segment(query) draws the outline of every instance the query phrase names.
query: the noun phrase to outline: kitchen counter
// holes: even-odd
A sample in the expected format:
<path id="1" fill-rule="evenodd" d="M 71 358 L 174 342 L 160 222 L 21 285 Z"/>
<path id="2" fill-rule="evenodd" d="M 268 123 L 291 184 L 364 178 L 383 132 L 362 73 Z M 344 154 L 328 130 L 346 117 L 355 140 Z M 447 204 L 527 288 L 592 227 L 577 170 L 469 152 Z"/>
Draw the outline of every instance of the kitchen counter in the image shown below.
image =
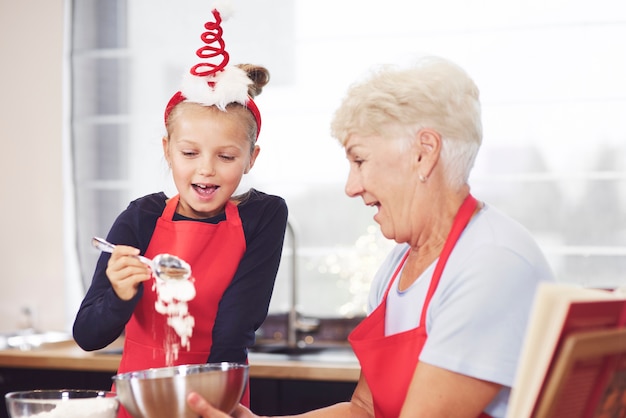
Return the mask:
<path id="1" fill-rule="evenodd" d="M 249 356 L 251 405 L 257 414 L 269 416 L 291 415 L 349 400 L 354 390 L 360 374 L 359 364 L 351 350 L 344 348 L 325 348 L 319 351 L 311 350 L 295 355 L 258 352 L 251 352 Z M 103 390 L 110 388 L 111 378 L 116 372 L 121 359 L 122 340 L 118 340 L 104 350 L 93 352 L 85 352 L 72 341 L 49 343 L 31 350 L 7 349 L 0 350 L 0 392 L 5 393 L 18 390 L 73 388 L 87 388 Z M 6 412 L 0 407 L 0 418 L 8 418 Z"/>
<path id="2" fill-rule="evenodd" d="M 250 378 L 311 380 L 318 381 L 356 382 L 359 378 L 360 370 L 358 362 L 350 350 L 324 350 L 318 353 L 310 353 L 299 355 L 293 355 L 258 353 L 249 353 Z M 103 351 L 97 352 L 85 352 L 72 341 L 47 345 L 45 348 L 38 348 L 28 351 L 21 351 L 16 349 L 6 350 L 0 350 L 0 367 L 24 368 L 58 370 L 107 372 L 116 373 L 121 357 L 119 354 L 111 354 L 110 350 L 119 349 L 122 345 L 122 341 L 117 341 Z"/>

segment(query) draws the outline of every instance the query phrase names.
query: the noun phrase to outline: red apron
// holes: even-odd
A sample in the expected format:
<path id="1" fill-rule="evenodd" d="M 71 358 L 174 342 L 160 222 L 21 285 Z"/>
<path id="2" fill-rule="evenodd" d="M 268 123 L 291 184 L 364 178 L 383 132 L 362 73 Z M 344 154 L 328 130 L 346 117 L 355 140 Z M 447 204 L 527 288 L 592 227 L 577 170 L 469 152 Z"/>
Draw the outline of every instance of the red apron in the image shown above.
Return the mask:
<path id="1" fill-rule="evenodd" d="M 458 239 L 477 207 L 477 201 L 469 194 L 460 208 L 436 266 L 422 310 L 419 326 L 413 329 L 385 337 L 385 317 L 387 296 L 409 253 L 408 251 L 394 273 L 380 305 L 350 333 L 349 340 L 356 355 L 359 360 L 362 372 L 372 393 L 376 418 L 395 418 L 399 416 L 418 362 L 420 354 L 427 338 L 426 325 L 426 314 L 429 304 L 436 289 L 448 258 Z M 490 416 L 483 413 L 480 417 L 485 418 Z"/>
<path id="2" fill-rule="evenodd" d="M 122 373 L 158 367 L 206 363 L 212 346 L 212 332 L 220 301 L 224 292 L 232 280 L 246 248 L 245 238 L 237 206 L 229 201 L 225 208 L 226 221 L 215 224 L 196 221 L 172 221 L 179 199 L 178 195 L 168 201 L 164 210 L 156 225 L 153 235 L 144 256 L 151 258 L 162 253 L 174 254 L 187 262 L 191 266 L 196 292 L 196 297 L 188 302 L 189 314 L 195 318 L 195 324 L 189 342 L 189 349 L 181 346 L 176 357 L 172 359 L 170 342 L 180 343 L 180 339 L 173 329 L 167 323 L 167 317 L 155 311 L 155 304 L 158 296 L 153 285 L 153 281 L 144 282 L 143 294 L 125 328 L 125 343 L 118 373 Z M 247 388 L 241 403 L 249 405 L 249 393 Z M 118 417 L 131 417 L 126 411 L 121 408 Z"/>

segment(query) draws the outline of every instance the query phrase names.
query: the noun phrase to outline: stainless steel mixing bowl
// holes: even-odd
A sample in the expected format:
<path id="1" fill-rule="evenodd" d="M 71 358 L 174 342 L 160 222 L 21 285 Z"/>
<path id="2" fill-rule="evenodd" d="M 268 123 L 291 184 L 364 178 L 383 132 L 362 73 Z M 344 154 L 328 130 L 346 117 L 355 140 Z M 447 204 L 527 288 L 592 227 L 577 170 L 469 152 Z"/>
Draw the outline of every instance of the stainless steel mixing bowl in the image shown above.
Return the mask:
<path id="1" fill-rule="evenodd" d="M 248 365 L 233 363 L 209 363 L 207 364 L 187 365 L 161 368 L 157 368 L 120 374 L 114 376 L 115 389 L 120 402 L 129 413 L 135 418 L 198 418 L 187 406 L 186 399 L 189 393 L 194 391 L 200 394 L 214 406 L 227 413 L 231 413 L 241 399 L 248 380 Z"/>
<path id="2" fill-rule="evenodd" d="M 63 390 L 39 390 L 12 392 L 5 395 L 7 410 L 11 418 L 33 417 L 66 418 L 82 418 L 86 417 L 97 418 L 115 418 L 117 414 L 118 402 L 115 393 L 105 391 L 61 389 Z"/>

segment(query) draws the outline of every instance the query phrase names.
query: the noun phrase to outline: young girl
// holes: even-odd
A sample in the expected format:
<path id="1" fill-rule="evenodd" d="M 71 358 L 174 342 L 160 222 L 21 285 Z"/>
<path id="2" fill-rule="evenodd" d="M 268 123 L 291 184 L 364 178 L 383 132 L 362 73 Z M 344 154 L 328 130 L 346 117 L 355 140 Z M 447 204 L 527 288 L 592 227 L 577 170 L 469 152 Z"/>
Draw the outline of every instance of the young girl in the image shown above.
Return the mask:
<path id="1" fill-rule="evenodd" d="M 260 150 L 256 142 L 261 124 L 260 114 L 253 100 L 270 78 L 266 68 L 249 65 L 227 67 L 228 56 L 222 44 L 222 61 L 219 65 L 199 64 L 192 68 L 191 74 L 167 105 L 165 115 L 167 134 L 162 141 L 164 156 L 171 170 L 178 195 L 169 198 L 163 192 L 148 195 L 132 202 L 117 218 L 106 239 L 117 246 L 111 255 L 103 253 L 98 261 L 92 282 L 76 316 L 73 331 L 76 342 L 87 351 L 104 348 L 125 332 L 125 341 L 119 373 L 173 365 L 223 361 L 245 363 L 247 359 L 247 347 L 253 345 L 255 332 L 265 319 L 280 260 L 287 219 L 287 208 L 283 199 L 252 189 L 242 195 L 233 196 L 242 178 L 253 166 Z M 155 310 L 158 287 L 150 269 L 135 256 L 142 254 L 150 258 L 163 253 L 173 254 L 184 260 L 191 266 L 195 297 L 188 301 L 188 313 L 195 321 L 188 344 L 180 342 L 164 315 Z M 214 9 L 215 23 L 209 22 L 204 27 L 221 35 L 221 13 Z M 171 345 L 177 346 L 176 355 L 171 357 Z M 200 72 L 202 65 L 210 69 Z"/>

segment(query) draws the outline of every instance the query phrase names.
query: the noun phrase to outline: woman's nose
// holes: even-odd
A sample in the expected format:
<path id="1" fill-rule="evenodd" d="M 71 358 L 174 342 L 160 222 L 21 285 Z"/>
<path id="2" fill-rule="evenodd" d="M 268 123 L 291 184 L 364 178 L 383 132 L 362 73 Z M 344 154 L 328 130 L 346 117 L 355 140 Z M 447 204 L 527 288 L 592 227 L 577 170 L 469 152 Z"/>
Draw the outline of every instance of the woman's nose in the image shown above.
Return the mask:
<path id="1" fill-rule="evenodd" d="M 359 176 L 355 174 L 353 170 L 351 169 L 348 175 L 346 182 L 345 189 L 345 193 L 350 197 L 355 197 L 363 192 L 363 188 Z"/>

